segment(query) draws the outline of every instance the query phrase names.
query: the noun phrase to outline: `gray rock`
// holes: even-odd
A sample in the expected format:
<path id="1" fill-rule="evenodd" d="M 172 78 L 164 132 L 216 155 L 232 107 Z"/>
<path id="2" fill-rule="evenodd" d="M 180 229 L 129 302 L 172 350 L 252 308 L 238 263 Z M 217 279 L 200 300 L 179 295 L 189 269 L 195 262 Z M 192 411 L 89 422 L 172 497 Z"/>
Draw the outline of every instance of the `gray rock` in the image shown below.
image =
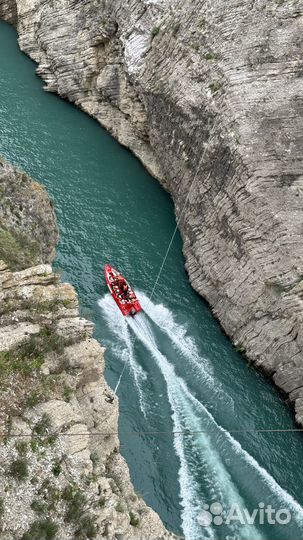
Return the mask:
<path id="1" fill-rule="evenodd" d="M 278 387 L 287 392 L 296 385 L 279 376 L 280 366 L 287 366 L 288 378 L 302 381 L 302 286 L 303 264 L 302 221 L 303 214 L 302 119 L 302 0 L 282 2 L 263 0 L 180 1 L 114 0 L 75 2 L 71 0 L 16 0 L 0 1 L 0 16 L 15 22 L 16 7 L 20 47 L 39 63 L 37 72 L 45 81 L 45 88 L 74 102 L 104 125 L 120 142 L 131 149 L 172 194 L 179 217 L 188 196 L 188 203 L 180 223 L 187 269 L 193 287 L 206 299 L 228 335 L 255 365 L 272 375 Z M 298 422 L 303 416 L 302 401 L 289 394 L 295 402 Z"/>
<path id="2" fill-rule="evenodd" d="M 0 481 L 1 515 L 0 540 L 18 540 L 31 529 L 33 523 L 47 517 L 58 529 L 57 538 L 72 540 L 81 526 L 85 535 L 83 516 L 90 519 L 89 524 L 98 528 L 98 537 L 114 540 L 116 533 L 127 539 L 173 540 L 174 536 L 167 532 L 156 513 L 135 495 L 126 463 L 119 453 L 118 424 L 118 402 L 116 396 L 111 404 L 106 397 L 112 393 L 104 379 L 104 349 L 92 338 L 93 324 L 80 317 L 78 298 L 72 286 L 61 282 L 58 276 L 46 262 L 52 259 L 57 238 L 57 227 L 52 207 L 45 190 L 22 173 L 4 162 L 0 167 L 0 187 L 3 186 L 0 213 L 0 253 L 5 252 L 8 256 L 6 262 L 0 260 L 0 352 L 1 374 L 0 413 Z M 36 241 L 35 266 L 27 266 L 31 260 L 24 255 L 28 251 L 27 235 Z M 77 507 L 75 500 L 81 500 L 81 508 L 73 517 L 65 518 L 70 506 Z M 15 241 L 19 242 L 15 260 L 10 259 L 6 244 L 16 246 Z M 22 243 L 20 239 L 19 220 L 14 220 L 22 205 Z M 12 272 L 9 262 L 18 267 L 20 261 L 28 267 Z M 136 528 L 131 522 L 132 513 L 141 517 Z M 123 504 L 123 513 L 116 511 L 118 503 Z"/>
<path id="3" fill-rule="evenodd" d="M 58 237 L 58 231 L 53 206 L 45 189 L 39 184 L 30 179 L 25 173 L 13 167 L 1 158 L 0 163 L 0 195 L 1 199 L 0 212 L 0 259 L 4 259 L 11 269 L 20 269 L 43 263 L 52 262 L 55 256 L 55 247 Z"/>

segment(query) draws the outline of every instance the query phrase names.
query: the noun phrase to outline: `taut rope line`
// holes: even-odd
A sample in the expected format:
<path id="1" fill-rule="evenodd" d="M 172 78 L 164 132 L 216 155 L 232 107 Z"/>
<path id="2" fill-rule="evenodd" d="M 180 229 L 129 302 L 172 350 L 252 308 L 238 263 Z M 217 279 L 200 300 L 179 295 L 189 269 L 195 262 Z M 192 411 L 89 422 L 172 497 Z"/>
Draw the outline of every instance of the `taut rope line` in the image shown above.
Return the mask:
<path id="1" fill-rule="evenodd" d="M 158 284 L 160 278 L 172 245 L 179 226 L 189 199 L 191 192 L 197 178 L 198 173 L 202 161 L 204 156 L 204 152 L 200 160 L 195 174 L 186 197 L 182 210 L 177 220 L 175 228 L 172 235 L 165 254 L 157 276 L 154 283 L 152 290 L 149 296 L 149 300 L 152 300 L 155 290 Z M 121 382 L 124 372 L 127 364 L 126 360 L 124 365 L 116 386 L 114 390 L 114 396 L 115 396 Z M 137 339 L 136 336 L 133 344 L 133 346 Z"/>
<path id="2" fill-rule="evenodd" d="M 178 229 L 186 207 L 187 206 L 192 189 L 196 181 L 201 164 L 204 158 L 205 153 L 208 147 L 205 147 L 203 151 L 200 159 L 198 163 L 197 168 L 192 181 L 184 203 L 180 214 L 178 219 L 177 219 L 175 228 L 172 235 L 165 254 L 157 276 L 152 290 L 150 294 L 149 299 L 151 300 L 154 294 L 155 290 L 157 286 L 167 259 L 176 234 Z M 116 395 L 117 390 L 121 382 L 122 377 L 126 367 L 126 361 L 122 371 L 115 389 L 113 394 Z M 211 132 L 213 132 L 216 126 L 216 120 L 212 127 Z M 136 336 L 134 343 L 136 342 L 137 338 Z M 211 140 L 211 136 L 209 136 L 209 140 Z"/>
<path id="3" fill-rule="evenodd" d="M 218 433 L 220 429 L 221 433 L 235 434 L 244 433 L 261 433 L 265 434 L 270 433 L 303 433 L 303 428 L 249 428 L 231 429 L 231 430 L 216 428 L 217 429 L 209 429 L 192 431 L 190 430 L 156 431 L 151 430 L 147 431 L 127 431 L 123 432 L 123 436 L 133 437 L 141 435 L 158 436 L 173 436 L 177 435 L 194 436 L 202 434 L 207 434 Z M 88 437 L 102 436 L 106 437 L 111 436 L 117 436 L 121 433 L 117 431 L 103 431 L 101 432 L 92 432 L 94 433 L 85 432 L 81 433 L 51 432 L 42 436 L 32 433 L 14 434 L 6 432 L 0 432 L 0 437 L 9 438 L 23 438 L 42 439 L 46 439 L 51 436 L 65 437 L 69 437 L 90 436 Z"/>
<path id="4" fill-rule="evenodd" d="M 172 245 L 176 234 L 178 229 L 186 207 L 193 187 L 197 178 L 198 172 L 200 168 L 200 166 L 204 156 L 204 154 L 203 154 L 198 164 L 197 170 L 195 174 L 191 184 L 188 192 L 181 212 L 178 219 L 170 241 L 164 257 L 160 268 L 150 295 L 150 300 L 151 300 L 153 296 L 161 275 L 164 267 Z"/>

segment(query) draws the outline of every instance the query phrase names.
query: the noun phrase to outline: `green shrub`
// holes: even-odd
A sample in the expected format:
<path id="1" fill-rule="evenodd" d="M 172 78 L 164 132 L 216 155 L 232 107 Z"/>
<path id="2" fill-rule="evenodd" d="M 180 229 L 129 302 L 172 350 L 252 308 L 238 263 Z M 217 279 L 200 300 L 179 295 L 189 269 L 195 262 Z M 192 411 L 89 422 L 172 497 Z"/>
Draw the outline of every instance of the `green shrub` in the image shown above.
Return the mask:
<path id="1" fill-rule="evenodd" d="M 134 513 L 131 510 L 129 513 L 130 520 L 130 524 L 135 527 L 139 525 L 140 520 L 138 516 Z"/>
<path id="2" fill-rule="evenodd" d="M 55 434 L 48 436 L 46 440 L 45 439 L 45 444 L 49 446 L 53 446 L 56 442 L 58 438 L 59 437 Z"/>
<path id="3" fill-rule="evenodd" d="M 218 81 L 215 81 L 209 85 L 209 87 L 212 93 L 214 94 L 218 92 L 222 87 L 223 86 L 222 82 Z"/>
<path id="4" fill-rule="evenodd" d="M 57 503 L 61 500 L 61 491 L 55 486 L 50 484 L 48 488 L 46 499 L 48 504 L 48 510 L 53 512 L 56 508 Z"/>
<path id="5" fill-rule="evenodd" d="M 14 231 L 0 227 L 0 258 L 8 265 L 11 270 L 19 270 L 35 264 L 39 250 L 39 244 L 35 241 L 31 241 L 23 235 L 19 234 Z"/>
<path id="6" fill-rule="evenodd" d="M 60 474 L 62 470 L 61 465 L 59 460 L 57 460 L 54 464 L 52 468 L 52 473 L 53 471 L 54 476 L 58 477 Z"/>
<path id="7" fill-rule="evenodd" d="M 76 491 L 76 489 L 74 485 L 69 485 L 65 487 L 62 493 L 62 499 L 67 502 L 70 502 L 73 498 L 74 494 Z"/>
<path id="8" fill-rule="evenodd" d="M 61 355 L 64 351 L 65 346 L 70 345 L 73 341 L 69 338 L 65 338 L 61 336 L 51 327 L 43 327 L 39 333 L 31 336 L 13 349 L 9 351 L 0 351 L 0 370 L 2 379 L 14 372 L 18 372 L 26 376 L 30 375 L 41 367 L 44 361 L 44 355 L 49 352 L 54 351 Z M 36 403 L 39 397 L 35 392 L 29 396 L 28 401 L 29 406 Z"/>
<path id="9" fill-rule="evenodd" d="M 36 453 L 38 451 L 39 447 L 39 441 L 36 439 L 32 439 L 30 442 L 30 446 L 33 453 Z"/>
<path id="10" fill-rule="evenodd" d="M 152 38 L 153 38 L 157 35 L 158 35 L 160 31 L 160 27 L 159 26 L 155 26 L 155 28 L 154 26 L 151 32 Z"/>
<path id="11" fill-rule="evenodd" d="M 25 456 L 27 452 L 28 446 L 26 441 L 21 441 L 23 440 L 19 441 L 18 441 L 15 446 L 17 451 L 18 452 L 20 456 Z"/>
<path id="12" fill-rule="evenodd" d="M 112 491 L 116 494 L 119 494 L 119 492 L 123 491 L 123 481 L 119 475 L 115 473 L 110 473 L 109 478 L 110 476 L 110 480 L 109 480 Z"/>
<path id="13" fill-rule="evenodd" d="M 26 460 L 20 458 L 13 461 L 10 466 L 10 474 L 15 478 L 19 480 L 25 480 L 28 476 L 28 465 Z"/>
<path id="14" fill-rule="evenodd" d="M 99 461 L 99 456 L 97 451 L 93 451 L 90 455 L 90 458 L 93 463 L 93 464 L 97 464 Z"/>
<path id="15" fill-rule="evenodd" d="M 37 499 L 34 499 L 31 504 L 31 507 L 36 513 L 41 514 L 45 513 L 47 510 L 47 505 L 43 502 Z"/>
<path id="16" fill-rule="evenodd" d="M 67 522 L 74 522 L 78 521 L 83 514 L 83 508 L 87 501 L 85 494 L 81 492 L 78 488 L 73 485 L 69 485 L 63 490 L 62 494 L 62 498 L 67 504 L 67 508 L 65 518 Z"/>
<path id="17" fill-rule="evenodd" d="M 96 538 L 98 530 L 98 528 L 94 523 L 92 517 L 88 515 L 85 515 L 80 521 L 80 522 L 79 526 L 75 532 L 75 539 L 80 540 L 92 539 Z"/>
<path id="18" fill-rule="evenodd" d="M 60 354 L 64 352 L 64 347 L 70 343 L 70 339 L 67 339 L 60 335 L 50 326 L 46 326 L 40 331 L 41 345 L 44 353 L 52 351 L 56 352 Z"/>
<path id="19" fill-rule="evenodd" d="M 26 376 L 31 374 L 42 366 L 43 362 L 43 357 L 39 355 L 40 356 L 28 356 L 26 352 L 21 347 L 17 347 L 17 348 L 10 351 L 0 351 L 0 370 L 2 377 L 2 379 L 10 375 L 10 374 L 18 372 Z"/>
<path id="20" fill-rule="evenodd" d="M 48 434 L 51 427 L 51 422 L 50 418 L 48 414 L 44 413 L 42 416 L 42 418 L 38 421 L 34 427 L 33 432 L 40 436 L 43 436 Z"/>
<path id="21" fill-rule="evenodd" d="M 32 408 L 33 407 L 38 404 L 41 398 L 38 393 L 34 392 L 33 393 L 29 395 L 26 399 L 25 403 L 26 407 Z"/>
<path id="22" fill-rule="evenodd" d="M 66 385 L 64 387 L 63 395 L 64 399 L 66 402 L 70 402 L 71 398 L 73 394 L 73 389 L 70 387 Z"/>
<path id="23" fill-rule="evenodd" d="M 49 479 L 45 479 L 38 490 L 38 494 L 47 502 L 49 510 L 53 510 L 58 502 L 61 500 L 61 492 L 57 486 L 53 485 Z"/>
<path id="24" fill-rule="evenodd" d="M 31 336 L 9 351 L 0 351 L 0 369 L 2 382 L 10 374 L 18 372 L 24 376 L 29 376 L 40 368 L 44 361 L 44 355 L 50 351 L 54 351 L 60 354 L 64 352 L 64 347 L 72 343 L 71 338 L 65 338 L 57 334 L 52 327 L 43 327 L 39 333 Z M 36 393 L 30 395 L 27 401 L 28 404 L 35 404 L 38 397 Z"/>
<path id="25" fill-rule="evenodd" d="M 106 502 L 106 498 L 103 496 L 101 496 L 98 501 L 98 503 L 97 503 L 100 508 L 103 508 L 104 507 Z"/>
<path id="26" fill-rule="evenodd" d="M 213 60 L 217 59 L 217 55 L 215 53 L 211 52 L 207 52 L 205 55 L 205 59 L 208 60 Z"/>
<path id="27" fill-rule="evenodd" d="M 0 497 L 0 520 L 3 517 L 4 513 L 4 501 L 3 497 Z"/>
<path id="28" fill-rule="evenodd" d="M 9 313 L 11 311 L 15 311 L 16 309 L 16 303 L 10 298 L 3 298 L 1 302 L 0 311 L 1 315 L 2 315 Z"/>
<path id="29" fill-rule="evenodd" d="M 22 536 L 22 540 L 54 540 L 58 531 L 58 525 L 50 519 L 46 519 L 39 521 L 35 521 L 31 526 L 29 530 Z"/>
<path id="30" fill-rule="evenodd" d="M 73 307 L 74 305 L 74 301 L 70 299 L 64 299 L 62 303 L 65 308 L 68 309 Z"/>
<path id="31" fill-rule="evenodd" d="M 84 476 L 83 477 L 84 483 L 85 481 L 85 485 L 89 486 L 90 484 L 98 481 L 98 476 L 96 474 L 92 473 L 91 473 Z"/>
<path id="32" fill-rule="evenodd" d="M 21 302 L 18 308 L 24 311 L 26 310 L 32 312 L 40 314 L 52 312 L 51 313 L 57 312 L 60 306 L 60 302 L 58 299 L 50 300 L 39 301 L 38 299 L 34 298 L 29 298 L 31 299 L 26 299 Z"/>
<path id="33" fill-rule="evenodd" d="M 41 329 L 39 333 L 34 335 L 28 340 L 23 343 L 23 348 L 31 355 L 35 355 L 44 354 L 53 351 L 58 353 L 62 353 L 66 345 L 70 344 L 71 340 L 69 338 L 65 338 L 57 333 L 55 329 L 51 326 L 45 326 Z"/>

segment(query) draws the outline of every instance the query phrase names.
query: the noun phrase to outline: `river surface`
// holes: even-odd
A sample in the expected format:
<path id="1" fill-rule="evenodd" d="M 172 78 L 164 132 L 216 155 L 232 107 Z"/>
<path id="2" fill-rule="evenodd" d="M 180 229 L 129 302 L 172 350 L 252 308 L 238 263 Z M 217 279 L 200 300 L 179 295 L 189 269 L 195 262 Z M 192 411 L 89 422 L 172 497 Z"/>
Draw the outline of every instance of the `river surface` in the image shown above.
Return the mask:
<path id="1" fill-rule="evenodd" d="M 203 538 L 254 540 L 300 540 L 303 536 L 303 492 L 303 437 L 297 433 L 256 433 L 255 428 L 294 428 L 293 415 L 269 381 L 249 367 L 231 345 L 205 304 L 190 287 L 184 268 L 181 239 L 177 234 L 152 302 L 148 298 L 175 225 L 174 207 L 171 198 L 146 171 L 134 156 L 122 147 L 93 120 L 72 105 L 42 90 L 43 83 L 35 74 L 35 64 L 18 50 L 16 31 L 0 21 L 0 153 L 45 185 L 54 200 L 61 232 L 56 266 L 60 268 L 64 278 L 75 286 L 79 294 L 82 313 L 96 323 L 95 335 L 106 347 L 106 380 L 114 388 L 125 362 L 127 367 L 118 390 L 120 405 L 119 427 L 122 453 L 127 461 L 135 488 L 160 515 L 167 527 L 191 540 Z M 120 314 L 107 292 L 102 275 L 103 265 L 108 262 L 119 268 L 135 286 L 145 312 L 127 322 Z M 262 503 L 276 510 L 288 509 L 291 521 L 287 524 L 262 524 Z M 257 511 L 254 523 L 243 516 L 244 508 Z M 196 433 L 154 434 L 132 433 L 153 431 L 168 432 L 185 430 Z M 288 521 L 289 515 L 284 511 L 275 516 L 278 521 Z M 200 512 L 210 504 L 214 521 L 210 524 L 210 514 Z M 226 524 L 228 511 L 233 509 L 232 519 Z M 228 434 L 223 430 L 251 430 Z"/>

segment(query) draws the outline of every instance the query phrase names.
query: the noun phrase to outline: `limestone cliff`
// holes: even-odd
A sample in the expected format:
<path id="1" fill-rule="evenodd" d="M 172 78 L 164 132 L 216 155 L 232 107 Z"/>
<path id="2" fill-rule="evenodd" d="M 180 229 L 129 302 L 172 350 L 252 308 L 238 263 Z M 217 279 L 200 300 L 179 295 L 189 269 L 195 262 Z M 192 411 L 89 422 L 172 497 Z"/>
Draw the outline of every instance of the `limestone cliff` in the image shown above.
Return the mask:
<path id="1" fill-rule="evenodd" d="M 251 361 L 273 376 L 277 385 L 287 393 L 295 404 L 297 421 L 303 425 L 303 374 L 302 363 L 303 327 L 302 323 L 303 265 L 302 219 L 303 215 L 302 118 L 303 81 L 302 76 L 302 0 L 164 0 L 51 0 L 0 0 L 0 15 L 17 25 L 20 47 L 39 63 L 38 72 L 46 82 L 45 88 L 74 102 L 100 121 L 119 141 L 129 147 L 173 195 L 178 216 L 191 186 L 189 202 L 180 226 L 184 241 L 186 265 L 193 287 L 207 299 L 226 332 Z"/>
<path id="2" fill-rule="evenodd" d="M 51 262 L 55 256 L 55 247 L 58 237 L 58 232 L 53 208 L 47 193 L 40 184 L 29 179 L 25 173 L 13 168 L 0 158 L 0 259 L 4 260 L 12 270 L 20 269 L 44 262 Z"/>
<path id="3" fill-rule="evenodd" d="M 117 399 L 111 399 L 111 392 L 103 377 L 104 364 L 103 349 L 92 337 L 93 325 L 79 316 L 77 295 L 71 285 L 63 283 L 47 262 L 52 259 L 57 232 L 54 213 L 44 189 L 32 181 L 23 173 L 2 162 L 0 168 L 1 205 L 0 254 L 7 262 L 0 261 L 0 533 L 0 540 L 86 539 L 99 538 L 133 540 L 168 540 L 174 538 L 164 528 L 159 518 L 133 490 L 126 463 L 119 453 Z M 23 268 L 13 272 L 6 264 L 22 261 Z M 12 244 L 15 248 L 13 260 L 9 248 Z M 36 240 L 33 251 L 29 238 Z M 36 223 L 35 234 L 32 227 L 34 219 Z M 22 222 L 22 239 L 19 230 Z M 36 264 L 28 267 L 28 262 Z"/>

